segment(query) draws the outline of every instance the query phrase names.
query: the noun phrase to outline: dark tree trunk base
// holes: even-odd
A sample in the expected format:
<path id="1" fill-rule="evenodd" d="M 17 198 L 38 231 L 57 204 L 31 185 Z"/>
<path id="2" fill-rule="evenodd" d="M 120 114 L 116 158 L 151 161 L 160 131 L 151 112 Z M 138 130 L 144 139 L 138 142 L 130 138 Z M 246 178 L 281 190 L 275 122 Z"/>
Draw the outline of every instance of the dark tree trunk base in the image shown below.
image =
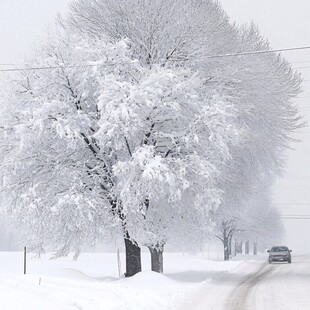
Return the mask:
<path id="1" fill-rule="evenodd" d="M 141 250 L 139 246 L 130 240 L 129 239 L 129 234 L 124 240 L 125 242 L 126 262 L 126 270 L 125 277 L 130 277 L 142 271 L 141 264 Z"/>
<path id="2" fill-rule="evenodd" d="M 246 241 L 245 244 L 245 254 L 249 254 L 249 241 Z"/>
<path id="3" fill-rule="evenodd" d="M 229 253 L 229 258 L 233 257 L 232 256 L 232 236 L 231 234 L 228 238 L 228 253 L 229 251 L 228 255 Z"/>
<path id="4" fill-rule="evenodd" d="M 227 237 L 225 235 L 223 243 L 224 247 L 224 260 L 227 261 L 229 260 L 229 241 Z"/>
<path id="5" fill-rule="evenodd" d="M 253 255 L 257 255 L 257 243 L 256 241 L 253 245 Z"/>
<path id="6" fill-rule="evenodd" d="M 163 273 L 163 245 L 162 247 L 156 248 L 154 249 L 149 247 L 149 250 L 151 254 L 151 270 L 158 273 Z"/>

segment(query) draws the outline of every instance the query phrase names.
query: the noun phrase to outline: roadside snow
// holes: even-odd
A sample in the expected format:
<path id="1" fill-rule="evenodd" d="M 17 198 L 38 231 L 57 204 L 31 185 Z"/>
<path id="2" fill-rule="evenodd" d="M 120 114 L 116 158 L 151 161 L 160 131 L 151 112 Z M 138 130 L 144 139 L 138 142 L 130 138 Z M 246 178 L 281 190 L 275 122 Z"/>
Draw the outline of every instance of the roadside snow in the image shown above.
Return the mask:
<path id="1" fill-rule="evenodd" d="M 212 278 L 212 280 L 202 282 L 199 288 L 189 293 L 182 303 L 179 309 L 182 310 L 189 310 L 187 309 L 196 310 L 206 309 L 219 310 L 228 310 L 235 309 L 230 307 L 230 300 L 235 289 L 243 282 L 245 277 L 255 272 L 260 266 L 266 262 L 265 255 L 257 256 L 254 261 L 253 257 L 242 257 L 245 259 L 240 265 L 240 263 L 234 268 L 229 270 L 229 272 L 219 273 Z M 264 308 L 257 308 L 257 310 L 267 310 Z M 242 310 L 241 308 L 237 310 Z"/>
<path id="2" fill-rule="evenodd" d="M 197 291 L 203 284 L 215 278 L 232 270 L 240 265 L 241 261 L 223 262 L 210 261 L 201 256 L 193 256 L 176 253 L 168 253 L 164 256 L 165 262 L 165 275 L 153 273 L 148 269 L 150 258 L 148 253 L 143 253 L 143 266 L 145 271 L 131 278 L 118 278 L 117 262 L 115 253 L 84 253 L 76 262 L 69 258 L 63 258 L 55 260 L 50 260 L 48 254 L 40 259 L 34 259 L 28 254 L 27 275 L 23 275 L 23 254 L 19 252 L 1 252 L 0 257 L 0 309 L 11 310 L 56 310 L 69 310 L 73 309 L 94 310 L 162 310 L 178 309 L 180 306 L 193 291 Z M 125 257 L 122 253 L 122 262 Z"/>
<path id="3" fill-rule="evenodd" d="M 292 264 L 280 263 L 268 264 L 265 256 L 258 257 L 254 260 L 248 260 L 229 272 L 221 274 L 210 282 L 203 282 L 198 290 L 196 290 L 189 294 L 184 301 L 180 310 L 200 310 L 204 309 L 221 310 L 306 310 L 310 310 L 310 255 L 294 255 Z"/>

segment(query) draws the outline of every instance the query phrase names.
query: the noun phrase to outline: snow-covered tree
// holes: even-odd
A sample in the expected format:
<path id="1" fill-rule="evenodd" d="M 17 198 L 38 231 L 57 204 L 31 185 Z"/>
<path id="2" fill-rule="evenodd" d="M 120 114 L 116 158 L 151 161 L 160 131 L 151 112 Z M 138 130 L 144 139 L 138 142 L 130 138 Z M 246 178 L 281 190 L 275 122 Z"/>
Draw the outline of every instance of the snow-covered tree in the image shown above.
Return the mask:
<path id="1" fill-rule="evenodd" d="M 121 207 L 126 216 L 126 227 L 135 241 L 152 249 L 160 250 L 167 239 L 189 226 L 196 232 L 197 224 L 203 225 L 208 218 L 208 210 L 216 208 L 220 201 L 220 194 L 216 181 L 222 166 L 229 157 L 228 143 L 232 143 L 236 136 L 231 124 L 234 117 L 233 109 L 221 95 L 215 93 L 212 86 L 208 86 L 204 77 L 188 69 L 154 66 L 150 69 L 144 67 L 140 73 L 135 73 L 135 82 L 128 83 L 128 79 L 121 76 L 119 80 L 115 82 L 115 76 L 105 76 L 101 83 L 103 91 L 99 99 L 100 123 L 101 127 L 96 135 L 100 146 L 108 156 L 118 160 L 113 169 L 117 179 L 117 195 L 122 203 Z M 189 207 L 191 215 L 185 217 Z M 189 229 L 188 235 L 194 237 Z"/>
<path id="2" fill-rule="evenodd" d="M 65 255 L 73 248 L 78 255 L 82 244 L 93 244 L 101 239 L 111 240 L 123 235 L 126 251 L 126 274 L 130 276 L 141 270 L 140 246 L 147 245 L 152 253 L 152 269 L 162 272 L 162 253 L 165 242 L 190 243 L 203 242 L 213 227 L 212 220 L 222 223 L 220 214 L 236 214 L 235 206 L 241 209 L 254 197 L 254 189 L 269 177 L 274 177 L 281 169 L 283 153 L 290 141 L 291 133 L 299 127 L 300 120 L 291 100 L 299 91 L 300 79 L 290 69 L 289 65 L 274 53 L 235 57 L 208 57 L 212 55 L 270 48 L 254 27 L 238 28 L 230 23 L 217 1 L 183 0 L 115 0 L 73 1 L 68 21 L 64 19 L 57 34 L 47 38 L 34 56 L 25 62 L 32 67 L 50 66 L 50 70 L 25 70 L 15 79 L 13 87 L 3 95 L 5 99 L 1 109 L 1 151 L 3 155 L 0 171 L 2 183 L 2 202 L 12 214 L 19 218 L 31 238 L 34 248 L 41 252 L 47 247 L 57 249 L 56 255 Z"/>
<path id="3" fill-rule="evenodd" d="M 229 200 L 231 204 L 226 208 L 222 204 L 215 212 L 217 227 L 215 230 L 217 238 L 222 241 L 224 249 L 224 259 L 228 260 L 233 252 L 232 247 L 232 241 L 238 242 L 243 241 L 252 242 L 261 249 L 263 249 L 268 245 L 278 243 L 283 239 L 283 229 L 279 212 L 272 204 L 271 197 L 271 189 L 270 182 L 266 180 L 265 184 L 262 184 L 253 191 L 251 198 L 240 201 Z"/>
<path id="4" fill-rule="evenodd" d="M 119 0 L 115 1 L 103 0 L 86 1 L 80 0 L 72 3 L 69 19 L 74 31 L 78 31 L 90 37 L 100 37 L 107 34 L 113 41 L 128 37 L 130 49 L 135 57 L 147 68 L 159 66 L 172 69 L 176 67 L 199 72 L 203 84 L 198 81 L 205 94 L 205 100 L 199 104 L 206 102 L 208 106 L 212 98 L 212 107 L 219 100 L 222 112 L 227 109 L 231 110 L 235 99 L 230 78 L 225 77 L 224 71 L 229 69 L 230 60 L 222 59 L 216 59 L 212 61 L 206 57 L 213 54 L 222 54 L 227 52 L 238 51 L 237 39 L 239 35 L 237 28 L 229 23 L 228 18 L 216 1 L 181 0 L 175 1 L 150 0 L 140 1 L 127 1 Z M 202 236 L 205 227 L 210 227 L 207 213 L 200 217 L 180 215 L 180 219 L 187 219 L 186 226 L 189 232 L 198 232 L 200 226 L 200 232 L 196 235 L 200 236 L 200 242 L 204 242 Z M 212 180 L 206 181 L 203 187 L 192 192 L 191 197 L 188 193 L 177 203 L 191 205 L 195 203 L 188 197 L 195 198 L 198 191 L 201 196 L 208 191 L 208 186 L 212 187 L 215 179 L 221 170 L 222 160 L 221 165 L 214 165 Z M 167 237 L 160 237 L 150 248 L 157 248 Z M 201 199 L 200 202 L 207 210 L 213 207 L 209 202 Z M 148 210 L 149 218 L 151 213 L 149 206 L 155 204 L 147 199 L 144 207 Z M 161 223 L 160 227 L 165 227 L 165 221 L 160 217 L 155 223 Z M 176 236 L 190 236 L 193 240 L 193 234 L 181 232 Z M 163 185 L 169 194 L 176 189 Z M 221 151 L 225 150 L 226 146 L 224 142 L 218 155 L 221 159 Z M 173 132 L 167 141 L 174 139 L 179 143 Z M 224 126 L 228 128 L 233 123 L 231 118 Z M 171 224 L 172 220 L 166 215 L 165 220 Z M 177 125 L 176 129 L 180 130 L 179 134 L 185 130 Z M 156 228 L 156 232 L 164 232 L 163 228 Z M 185 125 L 190 126 L 189 119 L 185 119 Z M 174 157 L 184 158 L 184 154 L 178 154 Z M 206 135 L 203 139 L 208 139 L 208 132 L 201 132 Z M 190 185 L 191 191 L 194 180 L 192 178 Z M 191 148 L 190 152 L 195 152 L 195 148 Z M 156 211 L 157 216 L 162 215 L 160 212 Z M 153 238 L 158 238 L 156 234 L 152 234 Z M 220 192 L 214 188 L 213 193 Z M 141 206 L 141 200 L 136 206 Z M 228 134 L 227 142 L 231 139 Z M 174 234 L 179 230 L 173 229 Z M 169 83 L 176 83 L 170 79 Z M 178 218 L 174 214 L 172 219 Z M 179 223 L 176 227 L 183 227 Z M 233 130 L 229 133 L 235 135 Z M 163 199 L 160 204 L 165 204 Z M 183 94 L 181 89 L 179 94 Z M 173 116 L 178 117 L 177 113 Z M 171 236 L 174 240 L 178 239 Z M 168 124 L 172 124 L 171 120 Z"/>
<path id="5" fill-rule="evenodd" d="M 147 65 L 158 64 L 193 62 L 199 62 L 204 56 L 227 52 L 231 52 L 236 47 L 234 38 L 238 35 L 235 28 L 229 22 L 229 18 L 217 1 L 209 0 L 205 1 L 197 0 L 145 0 L 141 1 L 131 0 L 78 0 L 71 3 L 70 21 L 76 32 L 80 31 L 92 37 L 99 37 L 103 34 L 117 41 L 122 38 L 128 38 L 130 42 L 130 47 L 135 55 L 142 63 Z"/>
<path id="6" fill-rule="evenodd" d="M 167 239 L 176 239 L 176 233 L 185 233 L 193 238 L 206 229 L 196 229 L 208 220 L 208 211 L 220 203 L 220 192 L 216 185 L 216 178 L 220 171 L 219 167 L 229 158 L 228 142 L 232 143 L 235 133 L 231 125 L 234 115 L 232 106 L 228 104 L 223 94 L 218 94 L 199 71 L 183 68 L 171 68 L 154 65 L 150 68 L 142 66 L 130 53 L 129 44 L 124 41 L 110 43 L 102 38 L 93 40 L 69 33 L 64 29 L 48 39 L 33 58 L 26 61 L 31 67 L 50 66 L 50 70 L 25 70 L 15 79 L 13 88 L 6 94 L 1 113 L 3 163 L 1 173 L 3 182 L 2 201 L 21 221 L 35 250 L 42 252 L 46 248 L 57 249 L 56 256 L 65 255 L 73 248 L 78 256 L 82 244 L 91 244 L 122 231 L 125 241 L 128 257 L 128 276 L 139 270 L 140 250 L 138 245 L 147 245 L 155 256 L 162 255 L 163 246 Z"/>
<path id="7" fill-rule="evenodd" d="M 239 116 L 238 121 L 240 136 L 240 144 L 230 147 L 232 158 L 225 167 L 227 179 L 220 180 L 220 186 L 224 192 L 223 201 L 217 213 L 219 230 L 223 233 L 221 237 L 226 251 L 224 257 L 228 259 L 229 246 L 226 245 L 237 227 L 239 229 L 238 219 L 247 220 L 247 216 L 256 213 L 255 206 L 263 207 L 263 200 L 267 207 L 271 205 L 270 189 L 275 179 L 281 175 L 285 161 L 285 152 L 293 140 L 293 135 L 304 124 L 292 99 L 300 93 L 300 76 L 293 71 L 288 63 L 280 56 L 274 53 L 265 53 L 235 57 L 231 69 L 232 88 L 239 93 L 237 107 Z M 241 50 L 270 50 L 269 44 L 261 36 L 255 26 L 240 28 Z M 278 226 L 276 217 L 273 216 L 275 227 Z M 269 211 L 275 215 L 276 211 Z M 250 231 L 248 225 L 246 231 Z M 259 216 L 256 221 L 260 221 Z M 226 232 L 230 233 L 226 236 Z"/>
<path id="8" fill-rule="evenodd" d="M 15 78 L 14 85 L 5 95 L 1 109 L 1 152 L 3 156 L 1 171 L 2 179 L 2 202 L 27 228 L 34 250 L 41 251 L 47 247 L 57 250 L 56 256 L 64 255 L 73 249 L 78 254 L 83 244 L 92 245 L 98 240 L 109 235 L 113 230 L 117 229 L 117 220 L 112 211 L 115 199 L 113 192 L 113 179 L 110 173 L 110 159 L 99 148 L 93 135 L 98 129 L 99 114 L 97 96 L 98 84 L 97 77 L 108 71 L 110 67 L 117 71 L 117 63 L 130 62 L 130 58 L 126 56 L 127 50 L 125 41 L 113 45 L 103 40 L 85 40 L 81 37 L 60 30 L 53 38 L 49 37 L 47 43 L 42 44 L 33 58 L 27 60 L 27 65 L 34 67 L 50 66 L 51 69 L 39 71 L 25 69 L 20 76 Z M 52 69 L 58 65 L 61 69 Z"/>

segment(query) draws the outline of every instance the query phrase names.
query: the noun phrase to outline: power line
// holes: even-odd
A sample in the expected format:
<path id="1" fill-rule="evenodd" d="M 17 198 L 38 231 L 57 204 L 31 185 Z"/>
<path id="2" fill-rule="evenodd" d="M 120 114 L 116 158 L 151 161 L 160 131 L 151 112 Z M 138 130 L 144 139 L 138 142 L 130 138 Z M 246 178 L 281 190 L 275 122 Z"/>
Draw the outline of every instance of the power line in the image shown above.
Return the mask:
<path id="1" fill-rule="evenodd" d="M 280 205 L 295 206 L 310 206 L 310 203 L 275 203 L 275 205 Z"/>
<path id="2" fill-rule="evenodd" d="M 294 215 L 290 216 L 282 215 L 284 216 L 280 216 L 280 218 L 285 219 L 310 219 L 310 215 L 304 216 Z"/>
<path id="3" fill-rule="evenodd" d="M 306 69 L 310 68 L 310 66 L 304 66 L 300 67 L 293 67 L 292 69 L 298 70 L 301 69 Z"/>
<path id="4" fill-rule="evenodd" d="M 303 187 L 301 186 L 299 187 L 294 187 L 284 188 L 280 188 L 277 190 L 284 191 L 288 191 L 286 190 L 293 191 L 309 191 L 310 187 L 304 186 Z"/>
<path id="5" fill-rule="evenodd" d="M 82 65 L 68 65 L 50 66 L 35 67 L 17 68 L 1 69 L 0 72 L 8 72 L 27 71 L 46 70 L 62 69 L 67 68 L 80 68 L 106 66 L 113 66 L 117 64 L 117 63 L 115 64 L 108 64 L 94 65 L 96 64 L 90 65 L 86 65 L 88 64 Z M 129 63 L 118 63 L 121 64 L 131 64 Z"/>
<path id="6" fill-rule="evenodd" d="M 289 62 L 292 64 L 305 63 L 310 63 L 310 60 L 306 60 L 304 61 L 299 61 Z"/>
<path id="7" fill-rule="evenodd" d="M 274 49 L 266 50 L 254 51 L 235 53 L 218 55 L 208 56 L 205 58 L 212 58 L 229 57 L 240 56 L 257 54 L 261 54 L 277 52 L 281 52 L 299 50 L 303 50 L 310 49 L 310 46 L 305 46 L 301 47 L 297 47 L 278 49 Z"/>
<path id="8" fill-rule="evenodd" d="M 281 215 L 280 218 L 282 219 L 289 220 L 293 219 L 294 220 L 310 220 L 310 215 L 306 214 L 284 214 L 286 215 Z"/>
<path id="9" fill-rule="evenodd" d="M 310 214 L 282 214 L 281 217 L 310 217 Z"/>
<path id="10" fill-rule="evenodd" d="M 310 49 L 310 46 L 304 46 L 302 47 L 295 47 L 279 49 L 262 50 L 234 53 L 222 54 L 206 56 L 205 58 L 208 59 L 220 58 L 229 57 L 245 56 L 250 55 L 263 54 L 281 52 L 301 50 L 305 50 Z M 94 64 L 86 64 L 82 65 L 70 65 L 48 66 L 37 67 L 19 68 L 15 68 L 1 69 L 0 72 L 11 72 L 22 71 L 43 70 L 50 70 L 68 68 L 90 67 L 107 66 L 113 66 L 116 64 L 100 64 L 102 65 Z M 0 64 L 0 66 L 15 66 L 17 67 L 21 65 L 19 64 L 7 64 L 3 63 L 5 64 Z M 127 62 L 129 63 L 118 63 L 121 64 L 132 64 L 132 62 Z"/>
<path id="11" fill-rule="evenodd" d="M 305 218 L 293 217 L 280 217 L 280 219 L 285 220 L 310 220 L 310 216 L 309 218 Z"/>
<path id="12" fill-rule="evenodd" d="M 22 64 L 10 63 L 0 63 L 0 66 L 19 66 Z M 302 61 L 290 62 L 290 64 L 306 63 L 310 63 L 310 60 L 305 60 L 307 61 Z M 211 57 L 216 57 L 214 56 L 208 56 Z M 271 52 L 273 52 L 272 50 Z M 296 67 L 295 69 L 297 69 Z"/>

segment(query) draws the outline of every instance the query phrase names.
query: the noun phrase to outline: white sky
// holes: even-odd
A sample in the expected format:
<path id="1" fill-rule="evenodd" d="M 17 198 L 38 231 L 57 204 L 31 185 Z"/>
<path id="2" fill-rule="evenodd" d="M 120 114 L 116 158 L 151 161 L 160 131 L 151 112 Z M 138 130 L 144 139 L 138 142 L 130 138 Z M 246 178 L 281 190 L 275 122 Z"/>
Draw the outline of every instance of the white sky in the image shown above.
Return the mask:
<path id="1" fill-rule="evenodd" d="M 254 21 L 259 27 L 263 35 L 268 38 L 273 48 L 282 48 L 302 46 L 310 46 L 310 0 L 220 0 L 223 6 L 230 16 L 232 21 L 243 23 Z M 69 0 L 0 0 L 0 38 L 1 42 L 0 55 L 0 63 L 18 62 L 21 57 L 31 49 L 31 43 L 39 38 L 48 26 L 52 24 L 58 12 L 65 13 Z M 310 149 L 310 129 L 306 128 L 298 137 L 302 142 L 295 146 L 295 151 L 289 153 L 287 172 L 284 178 L 277 183 L 274 194 L 274 200 L 281 209 L 283 214 L 310 214 L 310 157 L 308 153 Z M 302 250 L 305 246 L 305 236 L 310 236 L 310 220 L 284 220 L 287 234 L 287 242 L 293 249 Z M 310 68 L 304 68 L 300 70 L 304 79 L 304 93 L 297 99 L 302 111 L 305 115 L 305 119 L 310 125 Z M 293 63 L 293 67 L 310 67 L 310 50 L 289 52 L 284 53 L 289 61 L 299 63 Z M 310 252 L 310 242 L 307 248 Z M 304 206 L 296 204 L 309 204 Z M 288 203 L 293 205 L 284 205 Z"/>

